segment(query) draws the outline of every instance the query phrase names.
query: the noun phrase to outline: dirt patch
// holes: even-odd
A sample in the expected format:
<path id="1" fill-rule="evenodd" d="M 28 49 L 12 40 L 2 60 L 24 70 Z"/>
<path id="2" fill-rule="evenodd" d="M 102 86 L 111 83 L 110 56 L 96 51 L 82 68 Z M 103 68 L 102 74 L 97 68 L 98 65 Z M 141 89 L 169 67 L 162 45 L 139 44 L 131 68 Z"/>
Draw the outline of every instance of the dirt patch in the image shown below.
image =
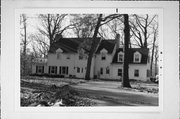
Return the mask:
<path id="1" fill-rule="evenodd" d="M 87 97 L 85 93 L 80 92 L 68 85 L 64 85 L 60 87 L 59 87 L 55 85 L 48 85 L 31 82 L 23 81 L 21 81 L 21 106 L 90 106 L 95 105 L 95 102 L 88 98 L 85 97 Z"/>

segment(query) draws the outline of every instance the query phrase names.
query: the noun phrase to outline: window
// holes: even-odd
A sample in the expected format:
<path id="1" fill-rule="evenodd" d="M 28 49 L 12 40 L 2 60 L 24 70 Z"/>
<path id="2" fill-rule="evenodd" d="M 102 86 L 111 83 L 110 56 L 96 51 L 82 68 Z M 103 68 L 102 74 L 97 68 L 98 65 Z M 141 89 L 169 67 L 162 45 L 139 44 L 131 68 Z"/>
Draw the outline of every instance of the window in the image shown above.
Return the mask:
<path id="1" fill-rule="evenodd" d="M 83 60 L 83 55 L 79 55 L 79 60 Z"/>
<path id="2" fill-rule="evenodd" d="M 139 54 L 135 54 L 135 62 L 139 62 L 140 59 Z"/>
<path id="3" fill-rule="evenodd" d="M 107 54 L 103 53 L 101 55 L 101 60 L 106 60 L 106 55 Z"/>
<path id="4" fill-rule="evenodd" d="M 147 71 L 147 77 L 150 77 L 151 75 L 151 73 L 149 69 Z"/>
<path id="5" fill-rule="evenodd" d="M 66 59 L 70 59 L 70 54 L 69 56 L 68 54 Z"/>
<path id="6" fill-rule="evenodd" d="M 81 68 L 77 67 L 77 73 L 80 73 L 80 69 Z"/>
<path id="7" fill-rule="evenodd" d="M 36 66 L 36 73 L 44 73 L 44 66 Z"/>
<path id="8" fill-rule="evenodd" d="M 81 68 L 81 73 L 83 73 L 83 68 Z"/>
<path id="9" fill-rule="evenodd" d="M 103 68 L 100 68 L 100 73 L 102 76 L 103 72 Z"/>
<path id="10" fill-rule="evenodd" d="M 134 70 L 134 75 L 135 77 L 139 77 L 139 70 L 137 69 Z"/>
<path id="11" fill-rule="evenodd" d="M 122 76 L 122 69 L 118 69 L 118 76 Z"/>
<path id="12" fill-rule="evenodd" d="M 57 52 L 57 59 L 61 59 L 61 53 L 59 52 Z"/>
<path id="13" fill-rule="evenodd" d="M 125 55 L 121 52 L 119 53 L 118 54 L 118 62 L 123 62 L 124 56 Z"/>
<path id="14" fill-rule="evenodd" d="M 66 74 L 66 67 L 62 67 L 62 74 Z"/>
<path id="15" fill-rule="evenodd" d="M 110 70 L 108 66 L 106 69 L 106 74 L 109 74 Z"/>
<path id="16" fill-rule="evenodd" d="M 140 63 L 141 59 L 141 54 L 139 52 L 135 52 L 134 55 L 134 62 L 136 63 Z"/>
<path id="17" fill-rule="evenodd" d="M 66 66 L 60 66 L 59 69 L 59 74 L 66 74 L 67 76 L 68 72 L 68 67 Z"/>
<path id="18" fill-rule="evenodd" d="M 57 74 L 57 66 L 49 66 L 49 74 Z"/>

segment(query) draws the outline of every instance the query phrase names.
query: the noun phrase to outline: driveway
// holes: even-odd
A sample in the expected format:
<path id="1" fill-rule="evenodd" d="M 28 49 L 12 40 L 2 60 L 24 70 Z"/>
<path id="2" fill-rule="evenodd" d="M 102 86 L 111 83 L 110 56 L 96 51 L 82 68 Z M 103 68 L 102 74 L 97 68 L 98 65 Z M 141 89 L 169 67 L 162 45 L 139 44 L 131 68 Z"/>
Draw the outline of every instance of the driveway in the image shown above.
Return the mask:
<path id="1" fill-rule="evenodd" d="M 77 85 L 73 85 L 73 87 L 84 92 L 87 92 L 85 93 L 90 96 L 88 97 L 92 99 L 97 103 L 97 106 L 158 106 L 158 94 L 149 93 L 145 92 L 140 92 L 132 89 L 122 88 L 120 87 L 121 83 L 120 82 L 104 81 L 89 81 L 84 83 L 80 83 Z"/>

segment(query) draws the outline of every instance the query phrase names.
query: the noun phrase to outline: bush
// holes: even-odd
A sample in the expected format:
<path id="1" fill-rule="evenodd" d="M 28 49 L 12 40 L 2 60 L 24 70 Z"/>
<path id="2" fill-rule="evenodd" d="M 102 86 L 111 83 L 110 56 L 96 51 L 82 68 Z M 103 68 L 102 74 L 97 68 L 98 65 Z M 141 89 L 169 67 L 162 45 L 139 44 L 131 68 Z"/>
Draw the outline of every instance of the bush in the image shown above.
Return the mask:
<path id="1" fill-rule="evenodd" d="M 45 77 L 58 78 L 64 78 L 64 75 L 60 75 L 50 74 L 43 73 L 45 74 L 38 74 L 34 73 L 36 74 L 30 74 L 30 76 L 36 76 L 41 77 Z"/>

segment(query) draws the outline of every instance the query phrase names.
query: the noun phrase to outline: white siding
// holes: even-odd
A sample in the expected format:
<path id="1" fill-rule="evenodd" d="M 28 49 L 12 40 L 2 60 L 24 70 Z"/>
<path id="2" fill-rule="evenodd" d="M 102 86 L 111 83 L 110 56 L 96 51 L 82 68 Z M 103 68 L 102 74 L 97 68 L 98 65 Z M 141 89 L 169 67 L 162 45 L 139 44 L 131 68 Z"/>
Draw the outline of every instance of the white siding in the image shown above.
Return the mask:
<path id="1" fill-rule="evenodd" d="M 115 79 L 119 80 L 123 77 L 119 76 L 118 75 L 118 69 L 123 69 L 123 65 L 121 64 L 112 64 L 111 68 L 112 70 L 111 75 L 112 79 Z"/>
<path id="2" fill-rule="evenodd" d="M 67 66 L 68 68 L 68 73 L 67 77 L 70 75 L 75 75 L 74 69 L 75 65 L 74 66 L 75 62 L 75 56 L 77 55 L 73 54 L 64 54 L 62 53 L 59 60 L 58 58 L 57 60 L 57 55 L 55 54 L 48 54 L 48 67 L 51 66 L 57 66 L 57 74 L 59 74 L 59 67 L 62 66 Z M 67 56 L 70 56 L 70 59 L 67 59 Z"/>
<path id="3" fill-rule="evenodd" d="M 150 78 L 148 77 L 147 76 L 147 71 L 149 68 L 147 64 L 130 64 L 129 67 L 129 79 L 133 79 L 138 80 L 146 81 Z M 112 73 L 112 79 L 120 79 L 121 77 L 117 75 L 118 73 L 118 68 L 123 68 L 123 65 L 121 64 L 113 64 L 112 67 L 111 66 L 113 72 Z M 134 72 L 136 69 L 139 70 L 139 77 L 135 77 L 134 74 Z"/>
<path id="4" fill-rule="evenodd" d="M 44 73 L 48 73 L 49 67 L 50 66 L 57 66 L 57 74 L 59 74 L 59 68 L 60 66 L 64 66 L 68 67 L 68 75 L 64 75 L 67 77 L 71 76 L 69 75 L 75 76 L 78 78 L 84 78 L 85 76 L 87 64 L 87 59 L 79 59 L 79 57 L 78 53 L 71 54 L 63 53 L 62 52 L 60 59 L 57 59 L 57 56 L 58 55 L 50 53 L 52 54 L 48 54 L 48 61 L 47 66 L 45 63 L 44 66 Z M 96 78 L 107 79 L 117 79 L 117 80 L 121 79 L 121 76 L 118 76 L 118 69 L 123 69 L 123 65 L 121 64 L 111 64 L 112 60 L 112 54 L 106 54 L 106 59 L 104 60 L 101 59 L 101 54 L 96 54 L 95 59 L 93 56 L 91 67 L 91 73 L 90 77 L 93 79 L 95 74 L 98 77 Z M 147 64 L 130 64 L 129 67 L 129 78 L 132 79 L 147 81 L 149 77 L 147 77 L 147 69 L 149 69 L 149 63 Z M 139 70 L 139 77 L 135 77 L 134 74 L 135 69 Z M 32 73 L 36 73 L 36 65 L 33 65 L 32 68 Z M 106 73 L 106 68 L 109 67 L 109 74 Z M 80 72 L 78 74 L 77 70 L 77 66 L 78 67 L 80 68 Z M 103 74 L 100 74 L 100 69 L 103 68 Z M 70 59 L 66 59 L 69 55 Z M 83 69 L 83 73 L 82 71 Z"/>
<path id="5" fill-rule="evenodd" d="M 102 78 L 107 79 L 111 78 L 111 75 L 112 69 L 111 69 L 112 55 L 110 54 L 106 54 L 106 59 L 104 60 L 101 59 L 101 54 L 97 54 L 95 60 L 95 68 L 94 66 L 95 70 L 95 74 L 98 78 Z M 110 73 L 110 74 L 106 74 L 106 68 L 109 67 Z M 103 75 L 100 74 L 100 68 L 103 68 Z"/>
<path id="6" fill-rule="evenodd" d="M 58 66 L 57 72 L 59 73 L 59 66 L 68 66 L 68 71 L 69 69 L 68 73 L 70 73 L 66 76 L 68 77 L 70 75 L 74 75 L 78 78 L 84 78 L 85 76 L 87 64 L 87 59 L 83 59 L 79 60 L 79 55 L 77 53 L 71 54 L 66 54 L 62 53 L 61 56 L 61 58 L 59 59 L 57 59 L 57 55 L 55 54 L 48 54 L 48 66 Z M 93 78 L 94 74 L 94 57 L 92 60 L 91 70 L 91 74 L 90 77 Z M 81 68 L 80 69 L 80 71 L 81 72 L 77 73 L 77 67 Z M 68 56 L 70 56 L 70 59 L 67 59 Z M 83 68 L 83 73 L 82 71 Z"/>
<path id="7" fill-rule="evenodd" d="M 132 64 L 128 67 L 130 67 L 129 70 L 129 78 L 132 79 L 141 80 L 145 81 L 148 80 L 147 75 L 147 70 L 148 68 L 146 64 Z M 137 68 L 139 71 L 139 77 L 135 77 L 134 74 L 134 72 Z"/>

